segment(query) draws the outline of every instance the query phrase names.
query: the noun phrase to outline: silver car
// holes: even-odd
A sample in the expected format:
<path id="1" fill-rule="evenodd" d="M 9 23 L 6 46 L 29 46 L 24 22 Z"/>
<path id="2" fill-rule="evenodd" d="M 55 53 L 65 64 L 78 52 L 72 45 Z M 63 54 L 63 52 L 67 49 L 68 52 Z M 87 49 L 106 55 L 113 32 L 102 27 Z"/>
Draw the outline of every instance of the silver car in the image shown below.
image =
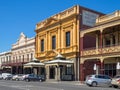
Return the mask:
<path id="1" fill-rule="evenodd" d="M 104 85 L 111 86 L 111 78 L 109 76 L 105 75 L 88 75 L 86 78 L 86 79 L 85 83 L 89 86 L 100 86 Z"/>

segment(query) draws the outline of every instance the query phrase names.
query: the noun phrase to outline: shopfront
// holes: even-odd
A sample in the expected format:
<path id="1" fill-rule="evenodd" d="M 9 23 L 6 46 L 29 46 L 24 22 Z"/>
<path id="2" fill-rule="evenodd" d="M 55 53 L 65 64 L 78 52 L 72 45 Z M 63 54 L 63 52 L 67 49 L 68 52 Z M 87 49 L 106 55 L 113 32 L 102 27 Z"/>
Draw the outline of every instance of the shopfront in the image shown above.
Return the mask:
<path id="1" fill-rule="evenodd" d="M 49 61 L 45 63 L 46 73 L 46 79 L 49 80 L 55 80 L 59 81 L 64 80 L 73 80 L 74 71 L 72 70 L 74 70 L 73 67 L 73 61 L 69 60 L 65 60 L 67 59 L 62 56 L 63 55 L 58 54 L 55 58 L 54 60 Z"/>

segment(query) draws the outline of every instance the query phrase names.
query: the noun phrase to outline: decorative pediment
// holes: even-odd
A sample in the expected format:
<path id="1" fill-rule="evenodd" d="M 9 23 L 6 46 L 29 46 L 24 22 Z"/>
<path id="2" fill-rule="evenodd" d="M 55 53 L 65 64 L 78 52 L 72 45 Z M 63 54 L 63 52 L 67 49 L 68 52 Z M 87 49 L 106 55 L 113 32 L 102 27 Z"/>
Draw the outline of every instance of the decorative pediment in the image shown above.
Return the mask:
<path id="1" fill-rule="evenodd" d="M 26 39 L 26 37 L 22 31 L 18 40 L 19 44 L 21 42 L 24 42 Z"/>
<path id="2" fill-rule="evenodd" d="M 58 19 L 51 17 L 47 19 L 45 24 L 43 25 L 46 26 L 47 26 L 54 23 L 58 21 Z"/>

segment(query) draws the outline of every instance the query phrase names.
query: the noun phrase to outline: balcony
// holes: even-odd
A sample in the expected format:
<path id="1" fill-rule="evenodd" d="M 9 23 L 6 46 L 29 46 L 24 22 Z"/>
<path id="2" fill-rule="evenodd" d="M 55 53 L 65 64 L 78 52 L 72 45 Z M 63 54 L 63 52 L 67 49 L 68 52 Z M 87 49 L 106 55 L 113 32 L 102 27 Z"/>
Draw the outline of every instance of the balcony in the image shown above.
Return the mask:
<path id="1" fill-rule="evenodd" d="M 24 61 L 19 59 L 15 60 L 6 61 L 2 61 L 2 66 L 6 66 L 17 65 L 21 65 L 30 61 L 29 60 L 28 58 L 25 58 Z"/>
<path id="2" fill-rule="evenodd" d="M 91 56 L 101 54 L 101 49 L 89 48 L 90 49 L 86 49 L 82 51 L 81 52 L 81 56 Z"/>
<path id="3" fill-rule="evenodd" d="M 100 48 L 96 49 L 97 48 L 84 49 L 86 50 L 81 51 L 81 56 L 92 56 L 96 55 L 109 54 L 119 53 L 120 51 L 120 45 L 115 45 L 117 46 L 112 46 Z"/>
<path id="4" fill-rule="evenodd" d="M 119 10 L 117 11 L 107 15 L 102 16 L 97 18 L 96 21 L 97 24 L 108 21 L 113 20 L 116 18 L 120 18 L 120 11 Z"/>

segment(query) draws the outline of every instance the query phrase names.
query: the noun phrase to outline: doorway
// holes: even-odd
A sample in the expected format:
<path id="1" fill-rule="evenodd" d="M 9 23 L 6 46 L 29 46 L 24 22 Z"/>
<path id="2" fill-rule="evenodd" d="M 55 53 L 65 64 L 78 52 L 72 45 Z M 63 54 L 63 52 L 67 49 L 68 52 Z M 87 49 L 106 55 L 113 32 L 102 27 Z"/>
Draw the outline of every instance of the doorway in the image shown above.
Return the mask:
<path id="1" fill-rule="evenodd" d="M 48 78 L 53 79 L 55 79 L 55 67 L 50 67 L 50 71 L 49 74 L 50 72 L 50 77 Z"/>

